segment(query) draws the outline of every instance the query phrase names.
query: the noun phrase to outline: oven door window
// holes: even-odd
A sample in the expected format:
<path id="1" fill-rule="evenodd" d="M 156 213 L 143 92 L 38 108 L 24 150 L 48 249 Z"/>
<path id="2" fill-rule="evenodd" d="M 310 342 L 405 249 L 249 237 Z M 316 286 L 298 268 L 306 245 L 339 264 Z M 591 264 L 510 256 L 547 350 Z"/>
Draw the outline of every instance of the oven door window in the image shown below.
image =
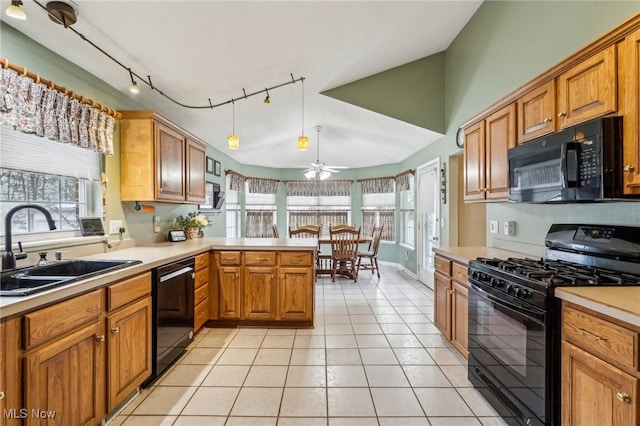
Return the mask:
<path id="1" fill-rule="evenodd" d="M 508 390 L 533 412 L 540 417 L 544 417 L 545 373 L 545 347 L 546 333 L 544 323 L 520 310 L 518 306 L 505 301 L 499 301 L 492 296 L 469 288 L 469 339 L 470 353 L 480 365 L 482 369 L 500 383 L 497 387 Z"/>

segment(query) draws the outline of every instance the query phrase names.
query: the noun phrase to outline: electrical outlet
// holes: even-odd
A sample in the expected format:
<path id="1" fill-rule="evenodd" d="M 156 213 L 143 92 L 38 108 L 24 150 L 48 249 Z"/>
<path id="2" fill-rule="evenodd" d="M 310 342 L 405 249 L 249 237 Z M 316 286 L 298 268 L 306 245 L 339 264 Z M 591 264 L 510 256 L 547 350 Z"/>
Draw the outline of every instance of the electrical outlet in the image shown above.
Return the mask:
<path id="1" fill-rule="evenodd" d="M 493 234 L 497 234 L 499 232 L 498 229 L 498 221 L 496 220 L 490 220 L 489 225 L 489 232 Z"/>
<path id="2" fill-rule="evenodd" d="M 122 220 L 110 220 L 109 225 L 109 233 L 112 234 L 119 234 L 120 229 L 123 225 Z"/>
<path id="3" fill-rule="evenodd" d="M 511 236 L 515 236 L 515 226 L 516 222 L 514 221 L 505 221 L 503 224 L 503 234 L 506 235 Z"/>
<path id="4" fill-rule="evenodd" d="M 156 233 L 160 232 L 161 228 L 161 224 L 160 226 L 161 221 L 159 216 L 153 216 L 153 229 L 155 233 Z"/>

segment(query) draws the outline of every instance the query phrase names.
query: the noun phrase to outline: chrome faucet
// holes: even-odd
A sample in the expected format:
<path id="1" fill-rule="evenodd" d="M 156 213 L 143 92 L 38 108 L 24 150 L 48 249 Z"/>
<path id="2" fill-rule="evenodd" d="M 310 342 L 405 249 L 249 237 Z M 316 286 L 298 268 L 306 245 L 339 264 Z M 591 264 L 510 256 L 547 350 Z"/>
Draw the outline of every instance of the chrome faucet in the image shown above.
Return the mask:
<path id="1" fill-rule="evenodd" d="M 55 230 L 56 228 L 54 221 L 49 211 L 40 205 L 26 204 L 20 204 L 8 211 L 5 217 L 5 239 L 4 250 L 2 253 L 2 270 L 12 269 L 16 267 L 16 258 L 12 250 L 12 239 L 11 224 L 13 216 L 17 211 L 28 208 L 32 208 L 38 210 L 43 213 L 48 223 L 50 230 Z"/>

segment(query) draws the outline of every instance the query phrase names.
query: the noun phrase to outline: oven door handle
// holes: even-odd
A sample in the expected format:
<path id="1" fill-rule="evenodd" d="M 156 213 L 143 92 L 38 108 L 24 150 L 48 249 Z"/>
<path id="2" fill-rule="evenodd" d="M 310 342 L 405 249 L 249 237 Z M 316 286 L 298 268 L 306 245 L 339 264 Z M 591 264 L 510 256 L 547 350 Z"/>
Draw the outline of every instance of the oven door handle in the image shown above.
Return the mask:
<path id="1" fill-rule="evenodd" d="M 193 267 L 184 267 L 177 270 L 167 274 L 160 277 L 159 282 L 162 283 L 166 281 L 185 274 L 189 273 L 193 271 Z"/>
<path id="2" fill-rule="evenodd" d="M 501 299 L 483 290 L 476 285 L 468 281 L 468 287 L 472 290 L 480 294 L 480 295 L 505 309 L 521 314 L 527 315 L 541 324 L 543 323 L 545 314 L 543 311 L 521 304 L 515 304 L 503 299 Z"/>

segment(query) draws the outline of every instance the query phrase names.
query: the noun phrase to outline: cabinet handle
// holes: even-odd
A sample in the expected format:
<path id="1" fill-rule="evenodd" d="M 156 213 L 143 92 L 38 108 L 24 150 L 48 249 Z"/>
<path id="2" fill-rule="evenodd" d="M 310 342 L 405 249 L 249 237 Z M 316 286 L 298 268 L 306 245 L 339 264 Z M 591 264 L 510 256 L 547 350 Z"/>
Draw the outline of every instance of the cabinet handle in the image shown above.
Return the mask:
<path id="1" fill-rule="evenodd" d="M 118 334 L 119 332 L 119 327 L 113 327 L 115 328 L 111 328 L 112 335 L 113 334 Z"/>
<path id="2" fill-rule="evenodd" d="M 255 261 L 265 261 L 268 259 L 266 258 L 255 258 Z"/>
<path id="3" fill-rule="evenodd" d="M 560 118 L 561 118 L 566 116 L 566 112 L 560 112 L 556 115 Z"/>
<path id="4" fill-rule="evenodd" d="M 274 279 L 275 278 L 274 274 L 271 274 L 271 279 Z"/>
<path id="5" fill-rule="evenodd" d="M 4 391 L 0 391 L 0 400 L 4 399 L 5 395 L 5 392 Z"/>
<path id="6" fill-rule="evenodd" d="M 635 167 L 632 165 L 626 165 L 623 167 L 623 171 L 626 172 L 633 172 L 635 171 Z"/>
<path id="7" fill-rule="evenodd" d="M 105 340 L 105 336 L 103 335 L 98 335 L 100 336 L 96 336 L 96 341 L 99 342 L 103 342 Z"/>
<path id="8" fill-rule="evenodd" d="M 201 301 L 204 297 L 204 293 L 200 293 L 199 298 Z"/>
<path id="9" fill-rule="evenodd" d="M 617 392 L 616 395 L 617 399 L 625 403 L 631 404 L 632 401 L 629 395 L 623 392 Z"/>
<path id="10" fill-rule="evenodd" d="M 578 330 L 582 333 L 583 336 L 588 336 L 586 335 L 593 337 L 597 340 L 601 340 L 605 341 L 609 340 L 605 337 L 602 337 L 592 333 L 583 328 L 579 328 Z"/>
<path id="11" fill-rule="evenodd" d="M 239 278 L 239 274 L 237 272 L 235 275 L 235 278 Z"/>
<path id="12" fill-rule="evenodd" d="M 544 119 L 544 123 L 548 123 L 552 122 L 552 117 L 548 117 Z"/>
<path id="13" fill-rule="evenodd" d="M 223 257 L 223 260 L 226 261 L 235 261 L 235 257 Z"/>

